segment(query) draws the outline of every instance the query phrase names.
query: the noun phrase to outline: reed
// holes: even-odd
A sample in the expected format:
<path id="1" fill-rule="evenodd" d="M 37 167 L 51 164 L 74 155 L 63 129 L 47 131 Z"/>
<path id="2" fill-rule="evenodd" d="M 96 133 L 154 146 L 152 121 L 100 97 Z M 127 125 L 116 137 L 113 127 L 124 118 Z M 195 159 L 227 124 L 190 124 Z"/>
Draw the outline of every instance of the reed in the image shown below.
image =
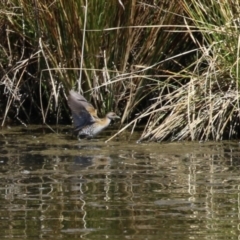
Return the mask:
<path id="1" fill-rule="evenodd" d="M 212 1 L 198 0 L 196 1 L 186 0 L 181 2 L 186 14 L 185 20 L 186 30 L 190 35 L 196 46 L 195 60 L 186 68 L 174 74 L 174 77 L 179 79 L 183 78 L 188 80 L 185 84 L 166 94 L 162 94 L 156 97 L 156 102 L 144 114 L 149 116 L 147 124 L 140 140 L 148 139 L 160 141 L 165 139 L 176 140 L 207 140 L 212 139 L 216 140 L 229 139 L 239 137 L 239 92 L 238 88 L 239 84 L 239 43 L 238 1 Z"/>
<path id="2" fill-rule="evenodd" d="M 122 123 L 128 124 L 119 131 L 132 126 L 132 132 L 137 124 L 145 124 L 145 129 L 140 140 L 201 140 L 231 138 L 238 135 L 238 73 L 239 46 L 237 12 L 237 2 L 224 0 L 219 3 L 215 1 L 197 0 L 182 0 L 177 3 L 173 0 L 155 1 L 105 1 L 63 0 L 53 1 L 12 0 L 0 3 L 1 10 L 0 21 L 1 30 L 0 59 L 0 94 L 4 97 L 0 98 L 0 117 L 4 126 L 7 117 L 16 119 L 22 123 L 36 122 L 40 120 L 44 123 L 58 123 L 70 120 L 68 107 L 66 105 L 66 96 L 71 88 L 75 88 L 91 100 L 101 114 L 113 110 L 122 116 Z"/>
<path id="3" fill-rule="evenodd" d="M 79 90 L 90 96 L 100 112 L 105 112 L 118 107 L 123 114 L 123 121 L 134 117 L 133 113 L 139 112 L 135 108 L 151 91 L 150 85 L 146 88 L 149 78 L 157 73 L 163 66 L 153 64 L 165 58 L 168 52 L 172 52 L 176 40 L 166 41 L 171 34 L 160 27 L 167 22 L 174 22 L 177 17 L 168 12 L 177 10 L 177 6 L 168 1 L 162 2 L 160 6 L 147 4 L 147 1 L 140 3 L 136 1 L 115 2 L 89 1 L 87 6 L 85 1 L 78 1 L 72 0 L 67 2 L 62 0 L 54 2 L 45 1 L 15 0 L 16 1 L 1 2 L 2 13 L 1 17 L 2 29 L 5 34 L 4 42 L 1 46 L 3 62 L 1 80 L 2 90 L 9 107 L 5 109 L 5 117 L 9 114 L 10 107 L 24 119 L 41 119 L 44 123 L 49 119 L 55 118 L 56 111 L 62 113 L 62 104 L 65 90 L 78 85 Z M 14 106 L 14 102 L 18 102 L 16 109 Z M 103 100 L 105 105 L 99 105 Z M 154 70 L 149 66 L 154 65 Z"/>

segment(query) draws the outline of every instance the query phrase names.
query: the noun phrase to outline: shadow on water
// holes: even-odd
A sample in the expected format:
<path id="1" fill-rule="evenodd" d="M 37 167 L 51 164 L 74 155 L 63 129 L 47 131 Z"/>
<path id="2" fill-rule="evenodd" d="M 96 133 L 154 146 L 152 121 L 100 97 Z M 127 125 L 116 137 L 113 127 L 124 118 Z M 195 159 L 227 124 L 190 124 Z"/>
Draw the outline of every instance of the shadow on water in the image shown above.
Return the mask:
<path id="1" fill-rule="evenodd" d="M 57 133 L 52 133 L 46 129 L 33 126 L 29 129 L 15 128 L 0 131 L 0 223 L 1 227 L 0 239 L 140 239 L 171 239 L 236 239 L 240 238 L 239 227 L 240 205 L 240 157 L 240 150 L 238 142 L 210 142 L 201 144 L 184 142 L 180 143 L 145 143 L 137 144 L 134 138 L 128 142 L 122 138 L 105 144 L 106 135 L 100 135 L 97 139 L 77 141 L 70 136 L 70 129 L 64 128 L 59 128 Z M 107 135 L 112 135 L 110 130 Z"/>

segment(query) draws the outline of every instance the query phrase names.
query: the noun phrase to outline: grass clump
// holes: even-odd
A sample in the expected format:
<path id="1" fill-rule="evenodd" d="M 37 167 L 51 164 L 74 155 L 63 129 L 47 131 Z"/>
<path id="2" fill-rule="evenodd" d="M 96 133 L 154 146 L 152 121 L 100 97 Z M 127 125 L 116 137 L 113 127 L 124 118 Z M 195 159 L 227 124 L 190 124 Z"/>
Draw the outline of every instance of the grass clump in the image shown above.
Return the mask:
<path id="1" fill-rule="evenodd" d="M 16 119 L 22 123 L 27 123 L 39 121 L 43 123 L 58 123 L 70 120 L 69 111 L 66 105 L 66 96 L 71 88 L 79 89 L 92 102 L 101 114 L 113 110 L 122 116 L 122 123 L 128 123 L 120 132 L 131 125 L 133 129 L 138 124 L 146 124 L 140 140 L 202 140 L 238 137 L 239 119 L 239 49 L 238 4 L 234 1 L 181 0 L 176 4 L 175 0 L 153 1 L 82 1 L 71 0 L 67 2 L 60 0 L 54 2 L 44 1 L 13 0 L 0 3 L 1 10 L 0 23 L 2 34 L 0 48 L 1 58 L 0 71 L 0 116 L 3 126 L 8 117 Z"/>
<path id="2" fill-rule="evenodd" d="M 141 139 L 148 139 L 160 141 L 165 139 L 176 140 L 207 140 L 211 139 L 218 140 L 235 138 L 239 137 L 239 56 L 239 21 L 238 17 L 239 8 L 236 1 L 209 1 L 199 0 L 195 1 L 187 0 L 182 2 L 185 12 L 184 19 L 186 30 L 190 35 L 197 48 L 195 55 L 195 60 L 187 67 L 179 72 L 175 73 L 174 77 L 180 79 L 182 78 L 187 79 L 186 83 L 174 90 L 160 95 L 156 97 L 156 101 L 148 111 L 149 118 L 148 123 L 142 135 Z M 168 86 L 167 81 L 165 86 Z"/>

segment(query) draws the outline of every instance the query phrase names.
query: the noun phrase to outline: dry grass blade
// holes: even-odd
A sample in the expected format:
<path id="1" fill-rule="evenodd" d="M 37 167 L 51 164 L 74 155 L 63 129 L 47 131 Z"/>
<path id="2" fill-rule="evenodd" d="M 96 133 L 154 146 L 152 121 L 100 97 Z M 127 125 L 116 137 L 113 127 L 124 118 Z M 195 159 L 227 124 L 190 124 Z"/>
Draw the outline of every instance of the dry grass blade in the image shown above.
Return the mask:
<path id="1" fill-rule="evenodd" d="M 103 1 L 95 0 L 43 1 L 17 0 L 0 3 L 1 12 L 0 21 L 1 29 L 0 58 L 0 92 L 3 96 L 0 100 L 0 106 L 4 106 L 4 111 L 0 110 L 0 116 L 3 126 L 8 116 L 19 119 L 26 119 L 30 122 L 40 121 L 46 123 L 60 122 L 61 119 L 69 119 L 65 98 L 69 90 L 76 86 L 91 100 L 102 115 L 111 110 L 122 116 L 122 123 L 128 123 L 120 132 L 132 125 L 132 130 L 138 124 L 146 124 L 140 140 L 199 140 L 231 138 L 238 135 L 239 107 L 239 52 L 240 46 L 238 12 L 238 4 L 234 1 L 181 0 L 177 4 L 175 0 L 152 1 Z"/>

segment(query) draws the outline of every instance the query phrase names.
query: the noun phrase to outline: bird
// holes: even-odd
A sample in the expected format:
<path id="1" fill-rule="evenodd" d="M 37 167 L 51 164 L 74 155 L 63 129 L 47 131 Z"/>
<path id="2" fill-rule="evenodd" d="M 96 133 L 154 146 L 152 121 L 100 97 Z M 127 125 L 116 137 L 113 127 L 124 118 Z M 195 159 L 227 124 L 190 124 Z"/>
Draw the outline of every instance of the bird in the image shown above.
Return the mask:
<path id="1" fill-rule="evenodd" d="M 107 113 L 105 117 L 103 118 L 99 118 L 97 114 L 97 110 L 80 94 L 72 90 L 69 92 L 68 99 L 68 104 L 70 109 L 71 109 L 74 128 L 74 133 L 76 133 L 77 134 L 79 139 L 83 137 L 91 138 L 95 136 L 103 130 L 108 127 L 112 120 L 116 119 L 120 119 L 120 118 L 116 113 L 112 112 Z"/>

